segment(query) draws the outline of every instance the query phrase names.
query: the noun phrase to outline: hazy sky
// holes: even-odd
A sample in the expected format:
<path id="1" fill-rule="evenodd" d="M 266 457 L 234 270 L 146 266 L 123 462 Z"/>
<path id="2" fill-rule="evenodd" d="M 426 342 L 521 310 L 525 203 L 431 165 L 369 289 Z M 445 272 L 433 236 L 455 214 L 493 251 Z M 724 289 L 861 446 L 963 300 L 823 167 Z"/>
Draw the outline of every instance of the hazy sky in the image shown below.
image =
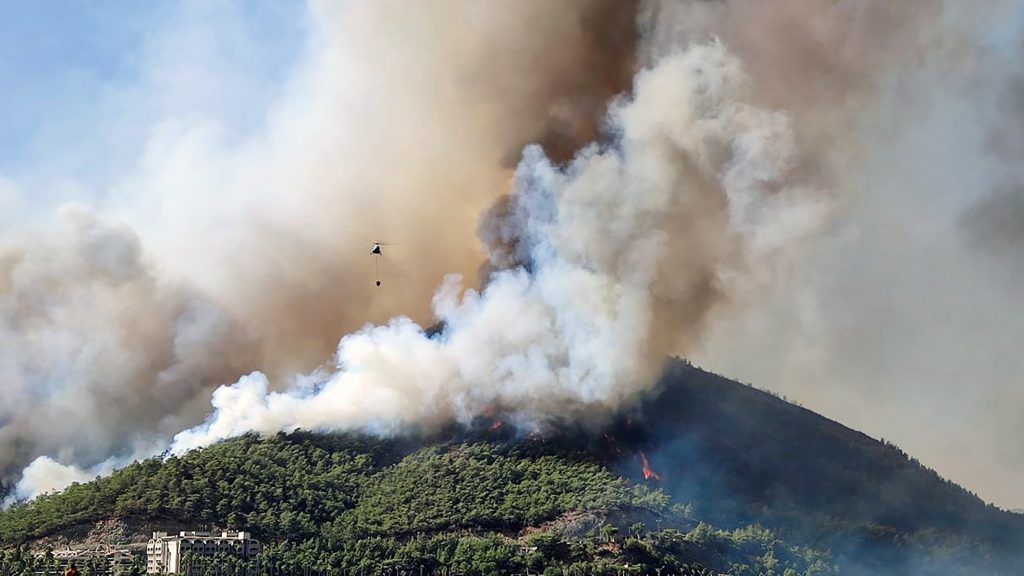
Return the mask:
<path id="1" fill-rule="evenodd" d="M 881 77 L 876 102 L 865 108 L 856 128 L 870 144 L 843 183 L 859 192 L 851 195 L 840 218 L 789 262 L 788 280 L 712 327 L 697 361 L 720 373 L 778 391 L 847 425 L 888 440 L 989 501 L 1008 508 L 1024 507 L 1024 452 L 1017 441 L 1024 433 L 1024 304 L 1018 287 L 1024 278 L 1023 181 L 1019 160 L 1024 129 L 1021 85 L 1006 81 L 1008 73 L 1020 76 L 1024 8 L 978 22 L 980 43 L 960 69 L 922 64 Z M 218 146 L 245 148 L 254 133 L 277 133 L 266 126 L 296 111 L 294 89 L 309 70 L 311 45 L 323 39 L 312 33 L 308 8 L 299 1 L 147 2 L 12 0 L 4 4 L 0 33 L 0 236 L 19 234 L 29 225 L 47 227 L 61 204 L 76 200 L 116 214 L 124 206 L 125 182 L 145 173 L 162 136 L 184 127 L 215 126 Z M 445 126 L 429 126 L 425 146 L 445 144 Z M 195 165 L 212 169 L 233 160 L 228 154 Z M 465 208 L 437 205 L 436 216 L 442 219 Z M 389 59 L 390 54 L 369 50 L 360 57 Z M 335 141 L 325 137 L 322 154 L 333 154 Z M 395 66 L 394 78 L 408 72 Z"/>
<path id="2" fill-rule="evenodd" d="M 0 75 L 4 88 L 0 97 L 0 173 L 22 187 L 21 207 L 31 213 L 71 199 L 94 200 L 104 195 L 112 184 L 138 163 L 140 151 L 156 124 L 169 119 L 212 120 L 237 138 L 260 126 L 288 76 L 305 40 L 305 6 L 300 2 L 253 1 L 249 2 L 152 1 L 148 2 L 14 0 L 5 4 L 0 26 Z"/>

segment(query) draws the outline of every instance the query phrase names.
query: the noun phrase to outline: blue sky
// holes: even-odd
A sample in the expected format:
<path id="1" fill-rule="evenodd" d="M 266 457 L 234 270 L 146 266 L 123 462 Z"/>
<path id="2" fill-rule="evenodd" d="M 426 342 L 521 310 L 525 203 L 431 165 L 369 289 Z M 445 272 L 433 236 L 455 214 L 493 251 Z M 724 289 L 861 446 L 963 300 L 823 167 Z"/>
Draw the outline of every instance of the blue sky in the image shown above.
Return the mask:
<path id="1" fill-rule="evenodd" d="M 0 80 L 5 88 L 0 93 L 0 123 L 4 128 L 4 138 L 0 139 L 0 154 L 6 167 L 15 166 L 30 155 L 29 147 L 40 135 L 45 126 L 51 125 L 72 110 L 81 109 L 83 95 L 95 95 L 105 83 L 124 81 L 133 75 L 130 53 L 141 44 L 146 30 L 162 17 L 166 7 L 155 3 L 103 3 L 15 0 L 6 6 L 5 17 L 0 20 Z"/>
<path id="2" fill-rule="evenodd" d="M 305 5 L 300 2 L 261 0 L 245 2 L 153 1 L 138 2 L 67 0 L 13 0 L 6 2 L 0 24 L 0 173 L 18 184 L 28 204 L 39 209 L 80 194 L 85 201 L 102 195 L 105 187 L 137 159 L 132 152 L 142 146 L 150 130 L 164 119 L 185 117 L 215 122 L 228 134 L 241 134 L 258 127 L 301 53 L 306 33 Z"/>

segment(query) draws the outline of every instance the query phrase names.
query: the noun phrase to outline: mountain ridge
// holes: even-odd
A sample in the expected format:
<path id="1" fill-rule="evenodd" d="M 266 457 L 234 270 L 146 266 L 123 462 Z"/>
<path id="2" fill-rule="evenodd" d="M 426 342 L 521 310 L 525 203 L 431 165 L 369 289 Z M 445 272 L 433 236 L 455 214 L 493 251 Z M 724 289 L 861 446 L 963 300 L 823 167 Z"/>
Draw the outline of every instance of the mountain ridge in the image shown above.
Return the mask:
<path id="1" fill-rule="evenodd" d="M 652 462 L 663 462 L 666 479 L 681 477 L 679 485 L 665 487 L 676 498 L 692 497 L 719 505 L 708 513 L 725 527 L 734 522 L 757 522 L 777 529 L 797 541 L 827 546 L 840 556 L 864 556 L 863 544 L 879 539 L 890 544 L 886 551 L 904 550 L 907 539 L 927 538 L 933 548 L 943 539 L 975 538 L 981 547 L 1018 556 L 1013 562 L 1014 570 L 1024 566 L 1020 558 L 1024 545 L 1024 518 L 999 509 L 929 469 L 891 443 L 879 441 L 814 412 L 757 389 L 705 371 L 680 360 L 667 368 L 660 392 L 636 410 L 646 423 Z M 801 463 L 800 467 L 784 465 L 787 458 Z M 904 554 L 907 563 L 914 561 L 913 554 Z M 679 423 L 666 425 L 673 418 Z"/>
<path id="2" fill-rule="evenodd" d="M 1024 517 L 995 508 L 907 456 L 902 450 L 772 395 L 676 360 L 671 362 L 655 391 L 598 433 L 567 425 L 542 438 L 516 432 L 495 416 L 483 417 L 470 428 L 453 428 L 431 436 L 382 439 L 350 434 L 295 433 L 262 439 L 247 435 L 185 456 L 145 461 L 110 477 L 0 513 L 0 544 L 19 547 L 70 527 L 118 516 L 143 520 L 170 516 L 186 523 L 225 527 L 260 527 L 280 558 L 315 557 L 311 550 L 335 549 L 317 560 L 350 567 L 370 556 L 350 552 L 374 540 L 388 543 L 372 554 L 407 554 L 409 546 L 428 549 L 444 558 L 446 547 L 479 546 L 519 566 L 526 561 L 507 549 L 554 533 L 566 554 L 533 558 L 534 566 L 624 562 L 626 544 L 646 550 L 647 562 L 712 565 L 722 571 L 754 566 L 777 553 L 799 572 L 854 574 L 1015 574 L 1023 564 Z M 552 530 L 574 514 L 593 515 L 589 532 Z M 607 524 L 619 532 L 618 540 L 595 537 Z M 633 519 L 645 527 L 626 537 Z M 740 553 L 750 541 L 756 553 Z M 467 545 L 461 538 L 484 538 Z M 288 542 L 300 552 L 285 551 Z"/>

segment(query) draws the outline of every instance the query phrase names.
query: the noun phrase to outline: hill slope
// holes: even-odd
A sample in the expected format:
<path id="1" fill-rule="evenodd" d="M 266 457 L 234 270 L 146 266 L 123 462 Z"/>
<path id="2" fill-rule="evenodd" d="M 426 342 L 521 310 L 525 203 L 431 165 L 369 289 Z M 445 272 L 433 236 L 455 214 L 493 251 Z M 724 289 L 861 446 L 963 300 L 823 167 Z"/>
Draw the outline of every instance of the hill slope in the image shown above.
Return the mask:
<path id="1" fill-rule="evenodd" d="M 584 573 L 613 574 L 628 565 L 701 575 L 704 566 L 719 572 L 763 571 L 768 565 L 810 574 L 826 574 L 827 566 L 820 554 L 786 545 L 767 530 L 751 527 L 725 533 L 691 521 L 672 509 L 666 495 L 615 476 L 585 454 L 566 452 L 544 441 L 512 443 L 481 438 L 453 438 L 415 449 L 400 441 L 379 441 L 353 436 L 322 436 L 300 433 L 263 439 L 247 436 L 183 456 L 133 465 L 105 478 L 18 506 L 0 515 L 0 536 L 7 547 L 47 536 L 51 545 L 61 532 L 114 515 L 138 525 L 173 520 L 184 526 L 249 528 L 270 544 L 263 559 L 264 567 L 378 572 L 388 567 L 419 573 L 446 567 L 465 574 L 506 574 L 574 567 Z M 0 558 L 0 571 L 24 561 L 23 556 L 11 551 Z M 656 523 L 666 530 L 651 533 Z"/>
<path id="2" fill-rule="evenodd" d="M 903 573 L 914 573 L 930 557 L 943 566 L 961 563 L 1002 569 L 1010 573 L 1024 573 L 1024 517 L 995 508 L 925 467 L 891 444 L 880 442 L 805 409 L 758 390 L 677 361 L 667 369 L 661 391 L 616 425 L 620 440 L 645 447 L 654 466 L 664 478 L 664 489 L 678 500 L 697 502 L 703 516 L 728 527 L 755 522 L 774 528 L 795 541 L 832 549 L 840 566 L 866 563 L 871 569 L 903 567 Z"/>
<path id="3" fill-rule="evenodd" d="M 0 513 L 0 545 L 51 542 L 104 518 L 120 518 L 144 529 L 151 524 L 251 529 L 271 544 L 267 555 L 273 562 L 306 567 L 460 567 L 466 573 L 499 573 L 575 566 L 589 573 L 612 573 L 626 565 L 682 570 L 702 566 L 729 573 L 810 573 L 879 574 L 1019 574 L 1024 553 L 1024 517 L 997 510 L 915 462 L 897 449 L 757 390 L 675 361 L 668 369 L 659 392 L 599 433 L 567 429 L 544 438 L 519 436 L 490 418 L 472 430 L 453 430 L 430 439 L 376 439 L 352 435 L 290 434 L 264 439 L 243 437 L 183 456 L 137 463 L 106 478 Z M 646 458 L 659 479 L 644 480 L 642 466 Z M 813 550 L 831 550 L 831 560 Z M 0 562 L 17 562 L 9 553 Z"/>

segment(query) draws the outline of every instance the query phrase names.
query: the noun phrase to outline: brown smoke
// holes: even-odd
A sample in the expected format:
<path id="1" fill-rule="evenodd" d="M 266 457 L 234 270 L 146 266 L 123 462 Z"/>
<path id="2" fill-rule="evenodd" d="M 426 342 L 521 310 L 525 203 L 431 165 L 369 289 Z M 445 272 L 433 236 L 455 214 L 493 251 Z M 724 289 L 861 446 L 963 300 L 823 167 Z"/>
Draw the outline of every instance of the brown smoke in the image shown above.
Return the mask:
<path id="1" fill-rule="evenodd" d="M 122 413 L 93 400 L 98 378 L 116 394 L 134 394 L 135 385 L 173 367 L 181 309 L 208 309 L 226 347 L 171 379 L 180 386 L 163 410 L 187 424 L 212 386 L 246 368 L 266 371 L 216 390 L 212 418 L 178 438 L 185 448 L 253 429 L 390 425 L 458 419 L 496 401 L 532 413 L 580 415 L 594 407 L 613 408 L 643 392 L 660 355 L 709 349 L 727 373 L 745 376 L 741 364 L 781 365 L 779 380 L 823 384 L 830 379 L 878 394 L 899 379 L 935 380 L 999 364 L 979 353 L 951 368 L 928 371 L 930 357 L 965 358 L 940 329 L 921 331 L 927 320 L 965 309 L 972 283 L 934 282 L 934 269 L 915 267 L 919 254 L 942 252 L 941 276 L 963 269 L 956 230 L 966 221 L 979 246 L 1011 246 L 1019 187 L 985 177 L 989 164 L 973 161 L 964 133 L 977 128 L 958 98 L 985 110 L 984 91 L 1000 84 L 999 74 L 972 74 L 980 58 L 979 24 L 997 20 L 999 1 L 969 10 L 949 1 L 822 0 L 446 1 L 417 4 L 396 1 L 312 5 L 313 34 L 306 59 L 261 134 L 240 146 L 226 145 L 210 127 L 163 126 L 124 187 L 134 203 L 114 208 L 134 225 L 146 248 L 134 257 L 153 322 L 176 325 L 147 334 L 131 305 L 123 313 L 103 291 L 91 291 L 80 310 L 97 310 L 97 350 L 126 351 L 78 390 L 103 422 Z M 4 414 L 8 444 L 19 462 L 72 438 L 63 430 L 40 443 L 41 432 Z M 760 340 L 742 328 L 707 337 L 731 312 L 748 311 L 783 292 Z M 340 336 L 370 322 L 379 324 L 344 338 L 321 392 L 313 401 L 288 378 L 328 360 Z M 94 452 L 57 454 L 58 460 L 90 464 L 119 447 L 116 434 L 99 428 Z M 484 262 L 487 290 L 459 300 L 461 285 L 441 280 L 448 273 L 468 275 Z M 125 426 L 165 436 L 170 428 L 145 401 L 126 401 L 143 416 Z M 973 202 L 975 216 L 962 217 L 956 192 L 979 184 L 1010 192 Z M 452 328 L 439 339 L 426 339 L 418 326 L 396 314 L 432 322 L 431 295 L 442 285 L 433 306 Z M 374 287 L 369 241 L 386 241 L 381 289 Z M 41 377 L 30 369 L 26 397 L 41 383 L 62 382 L 41 363 Z M 793 242 L 826 224 L 836 227 L 821 245 Z M 1019 308 L 1001 304 L 987 307 L 992 324 Z M 1002 142 L 1016 142 L 1021 124 L 1010 122 Z M 801 250 L 821 249 L 820 261 L 799 259 Z M 959 320 L 967 329 L 984 323 L 965 313 Z M 993 383 L 1006 381 L 1005 369 L 990 369 Z M 749 380 L 778 384 L 757 371 Z M 51 318 L 44 298 L 37 318 Z M 815 277 L 823 269 L 843 281 Z M 59 278 L 63 259 L 50 263 Z M 1010 328 L 999 342 L 1015 342 Z"/>
<path id="2" fill-rule="evenodd" d="M 345 97 L 325 102 L 317 132 L 329 132 L 338 149 L 334 155 L 316 149 L 283 169 L 295 174 L 284 202 L 298 212 L 282 223 L 278 206 L 270 206 L 247 227 L 252 232 L 235 241 L 224 263 L 234 276 L 220 299 L 247 323 L 265 349 L 259 368 L 279 374 L 310 368 L 329 357 L 339 336 L 371 321 L 379 322 L 397 313 L 428 320 L 430 296 L 447 273 L 472 271 L 484 258 L 472 241 L 481 210 L 504 191 L 523 143 L 540 141 L 554 158 L 565 159 L 594 136 L 609 99 L 628 88 L 634 70 L 635 2 L 575 0 L 555 3 L 536 0 L 483 6 L 470 1 L 424 5 L 390 2 L 360 4 L 347 14 L 322 13 L 328 41 L 316 82 L 305 89 L 328 94 L 340 89 L 330 67 L 343 58 L 362 66 L 375 101 L 367 106 L 368 116 L 356 122 L 342 112 Z M 374 287 L 368 240 L 391 242 L 382 260 L 384 289 Z"/>
<path id="3" fill-rule="evenodd" d="M 149 447 L 132 445 L 147 442 L 146 435 L 166 436 L 202 414 L 203 407 L 195 401 L 219 383 L 232 379 L 255 359 L 243 331 L 206 299 L 187 290 L 162 285 L 143 258 L 141 246 L 132 230 L 104 222 L 82 206 L 68 206 L 62 210 L 58 228 L 43 236 L 31 235 L 0 245 L 0 341 L 0 380 L 5 394 L 0 412 L 0 474 L 13 474 L 29 459 L 45 452 L 75 461 L 98 462 L 106 459 L 114 448 L 130 452 Z"/>
<path id="4" fill-rule="evenodd" d="M 817 191 L 790 171 L 796 153 L 787 117 L 745 102 L 747 80 L 738 61 L 721 44 L 711 43 L 670 54 L 636 76 L 634 92 L 610 109 L 607 124 L 611 138 L 605 145 L 584 147 L 567 166 L 556 163 L 537 146 L 527 147 L 517 170 L 512 196 L 487 215 L 482 229 L 495 269 L 483 291 L 465 291 L 456 277 L 445 281 L 434 298 L 435 313 L 445 324 L 443 333 L 430 339 L 421 328 L 403 317 L 347 335 L 339 345 L 334 372 L 324 376 L 314 390 L 302 385 L 272 394 L 266 375 L 254 373 L 213 393 L 214 412 L 204 424 L 176 435 L 173 450 L 183 451 L 248 431 L 269 432 L 299 428 L 320 430 L 360 428 L 388 432 L 413 423 L 421 428 L 470 419 L 496 404 L 521 423 L 540 424 L 563 418 L 590 424 L 639 399 L 654 383 L 664 355 L 698 341 L 718 303 L 754 269 L 763 266 L 796 239 L 817 228 L 826 215 Z"/>
<path id="5" fill-rule="evenodd" d="M 634 69 L 635 2 L 614 0 L 518 1 L 482 4 L 471 0 L 413 3 L 394 1 L 310 5 L 312 33 L 303 61 L 259 134 L 239 145 L 219 141 L 216 127 L 168 122 L 158 126 L 134 173 L 125 175 L 115 204 L 88 211 L 73 209 L 57 229 L 6 241 L 0 266 L 0 368 L 7 396 L 0 410 L 0 471 L 9 472 L 42 453 L 90 467 L 110 455 L 130 455 L 144 439 L 165 440 L 169 434 L 198 422 L 208 405 L 210 390 L 256 368 L 280 377 L 312 369 L 330 358 L 342 334 L 400 313 L 429 321 L 431 296 L 446 273 L 473 271 L 483 259 L 474 239 L 480 211 L 506 191 L 517 154 L 524 143 L 541 140 L 552 155 L 563 159 L 594 136 L 608 100 L 628 87 Z M 381 260 L 382 288 L 376 288 L 369 241 L 390 241 Z M 114 259 L 115 270 L 82 255 L 94 252 Z"/>
<path id="6" fill-rule="evenodd" d="M 788 281 L 751 295 L 760 305 L 746 308 L 730 322 L 720 321 L 698 361 L 718 371 L 785 393 L 848 425 L 894 441 L 926 463 L 998 503 L 1016 505 L 1024 464 L 1003 447 L 1005 438 L 1019 433 L 1018 406 L 1020 363 L 1011 351 L 1019 347 L 1022 310 L 1013 295 L 1019 283 L 1019 232 L 1021 123 L 1019 91 L 1021 36 L 1019 3 L 999 0 L 975 3 L 923 0 L 906 2 L 786 0 L 767 2 L 725 0 L 714 2 L 660 2 L 661 23 L 651 35 L 662 46 L 704 34 L 714 34 L 740 56 L 755 82 L 754 98 L 790 113 L 803 151 L 813 152 L 801 165 L 828 181 L 841 207 L 832 229 L 790 261 Z M 689 13 L 687 24 L 664 26 L 671 9 Z"/>
<path id="7" fill-rule="evenodd" d="M 793 122 L 798 148 L 805 153 L 794 168 L 823 188 L 843 187 L 850 167 L 861 159 L 863 140 L 856 134 L 876 103 L 881 86 L 903 71 L 909 71 L 927 58 L 944 60 L 952 69 L 963 65 L 972 47 L 968 31 L 940 28 L 946 4 L 943 0 L 920 0 L 912 2 L 891 2 L 884 0 L 777 0 L 769 2 L 754 0 L 651 0 L 645 4 L 640 26 L 645 35 L 641 61 L 692 42 L 718 38 L 739 57 L 752 80 L 751 100 L 758 105 L 787 112 Z M 838 190 L 837 199 L 847 201 L 856 194 L 855 190 Z M 885 89 L 900 90 L 898 83 Z"/>

